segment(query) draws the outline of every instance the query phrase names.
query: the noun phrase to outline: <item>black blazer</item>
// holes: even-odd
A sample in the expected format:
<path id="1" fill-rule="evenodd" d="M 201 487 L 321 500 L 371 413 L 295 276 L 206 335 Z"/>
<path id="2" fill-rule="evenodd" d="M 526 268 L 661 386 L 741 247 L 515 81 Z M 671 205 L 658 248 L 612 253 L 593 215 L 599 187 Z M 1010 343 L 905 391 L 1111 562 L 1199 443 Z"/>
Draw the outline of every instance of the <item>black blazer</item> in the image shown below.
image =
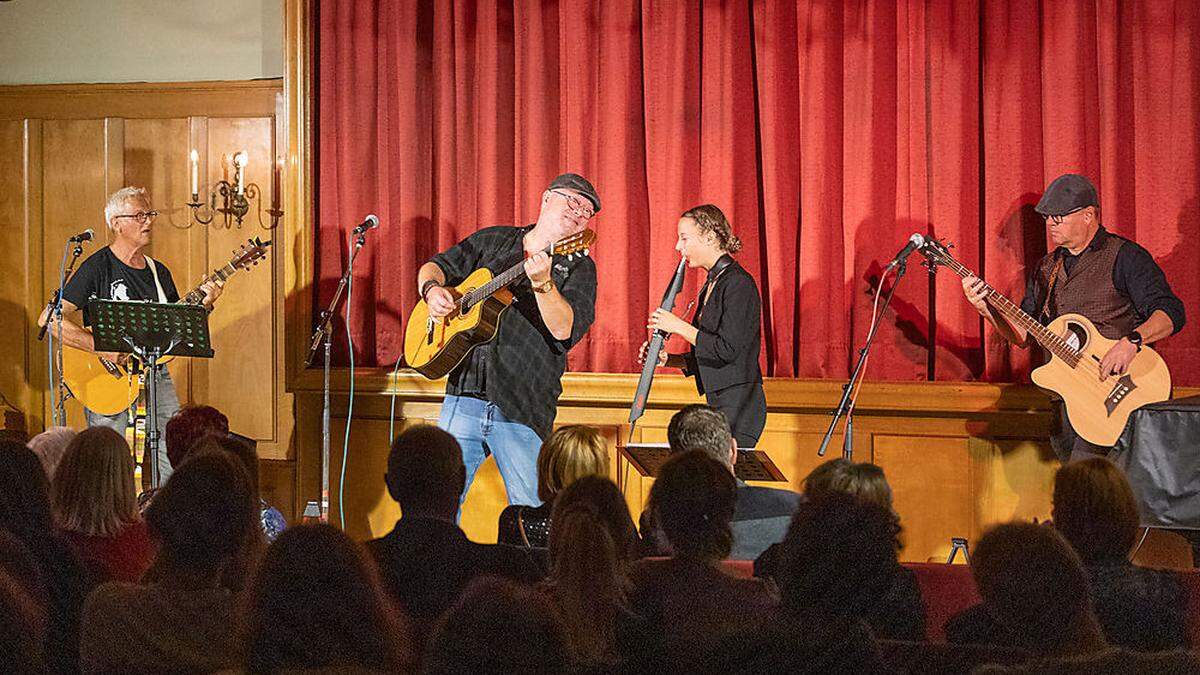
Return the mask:
<path id="1" fill-rule="evenodd" d="M 739 384 L 761 382 L 762 377 L 759 365 L 759 355 L 761 347 L 761 301 L 755 281 L 747 271 L 734 260 L 716 279 L 705 303 L 692 318 L 692 322 L 699 330 L 695 346 L 685 354 L 686 365 L 684 373 L 695 377 L 698 392 L 702 394 Z"/>

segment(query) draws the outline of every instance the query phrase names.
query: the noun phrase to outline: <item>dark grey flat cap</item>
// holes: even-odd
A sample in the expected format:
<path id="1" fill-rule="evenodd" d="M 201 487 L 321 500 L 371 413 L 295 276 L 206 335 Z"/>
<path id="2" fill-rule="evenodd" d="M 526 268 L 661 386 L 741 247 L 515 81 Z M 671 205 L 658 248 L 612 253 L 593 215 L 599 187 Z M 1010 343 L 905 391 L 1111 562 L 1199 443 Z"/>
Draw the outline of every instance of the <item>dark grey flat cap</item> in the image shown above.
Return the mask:
<path id="1" fill-rule="evenodd" d="M 547 189 L 564 188 L 574 190 L 589 200 L 592 204 L 595 212 L 598 213 L 601 208 L 600 200 L 593 185 L 586 179 L 579 174 L 571 173 L 565 173 L 556 177 L 549 185 Z"/>
<path id="2" fill-rule="evenodd" d="M 1035 207 L 1035 211 L 1044 216 L 1060 216 L 1088 206 L 1100 207 L 1096 189 L 1092 182 L 1084 176 L 1077 174 L 1064 174 L 1052 181 Z"/>

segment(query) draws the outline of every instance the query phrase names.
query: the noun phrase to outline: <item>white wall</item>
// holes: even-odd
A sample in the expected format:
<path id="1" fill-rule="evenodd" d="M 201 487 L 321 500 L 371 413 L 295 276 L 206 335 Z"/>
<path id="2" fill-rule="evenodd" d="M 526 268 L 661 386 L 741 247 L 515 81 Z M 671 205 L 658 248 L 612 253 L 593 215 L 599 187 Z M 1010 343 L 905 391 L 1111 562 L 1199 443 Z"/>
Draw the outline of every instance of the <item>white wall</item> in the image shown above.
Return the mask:
<path id="1" fill-rule="evenodd" d="M 148 81 L 237 80 L 283 77 L 283 0 L 0 0 L 0 84 L 27 84 Z"/>

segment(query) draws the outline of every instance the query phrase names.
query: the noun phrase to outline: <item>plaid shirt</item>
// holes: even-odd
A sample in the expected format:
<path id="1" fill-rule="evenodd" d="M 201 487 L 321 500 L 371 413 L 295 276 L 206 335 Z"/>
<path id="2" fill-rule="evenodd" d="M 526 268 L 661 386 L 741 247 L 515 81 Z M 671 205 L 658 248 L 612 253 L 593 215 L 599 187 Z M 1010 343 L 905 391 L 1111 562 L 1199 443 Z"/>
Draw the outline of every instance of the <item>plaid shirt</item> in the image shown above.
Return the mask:
<path id="1" fill-rule="evenodd" d="M 448 377 L 446 394 L 478 397 L 494 403 L 508 419 L 527 425 L 544 439 L 549 435 L 556 414 L 557 400 L 562 391 L 561 378 L 567 366 L 567 351 L 584 337 L 595 317 L 596 280 L 595 264 L 589 257 L 577 255 L 570 259 L 555 254 L 552 261 L 551 276 L 560 292 L 573 310 L 573 323 L 570 339 L 560 341 L 552 336 L 544 323 L 529 278 L 522 276 L 508 287 L 515 297 L 513 303 L 502 315 L 496 337 L 492 341 L 476 347 Z M 524 227 L 496 226 L 482 229 L 448 250 L 431 258 L 445 274 L 447 285 L 457 285 L 478 268 L 486 267 L 496 276 L 524 259 L 523 237 L 533 226 Z"/>

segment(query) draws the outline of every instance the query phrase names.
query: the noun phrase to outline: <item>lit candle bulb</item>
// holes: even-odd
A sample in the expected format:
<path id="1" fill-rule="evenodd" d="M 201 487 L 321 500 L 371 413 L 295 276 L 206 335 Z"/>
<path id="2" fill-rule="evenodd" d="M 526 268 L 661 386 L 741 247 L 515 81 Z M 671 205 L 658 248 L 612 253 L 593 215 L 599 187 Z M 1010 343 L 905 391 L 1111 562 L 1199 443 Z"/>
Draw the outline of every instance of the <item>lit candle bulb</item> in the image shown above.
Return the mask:
<path id="1" fill-rule="evenodd" d="M 198 151 L 193 148 L 190 152 L 190 173 L 191 179 L 190 184 L 191 188 L 192 202 L 194 203 L 198 202 L 199 191 L 198 186 L 199 169 L 198 164 Z"/>
<path id="2" fill-rule="evenodd" d="M 244 194 L 245 187 L 244 180 L 244 169 L 248 162 L 248 157 L 244 150 L 234 154 L 233 161 L 235 168 L 235 176 L 236 190 L 239 195 Z"/>

